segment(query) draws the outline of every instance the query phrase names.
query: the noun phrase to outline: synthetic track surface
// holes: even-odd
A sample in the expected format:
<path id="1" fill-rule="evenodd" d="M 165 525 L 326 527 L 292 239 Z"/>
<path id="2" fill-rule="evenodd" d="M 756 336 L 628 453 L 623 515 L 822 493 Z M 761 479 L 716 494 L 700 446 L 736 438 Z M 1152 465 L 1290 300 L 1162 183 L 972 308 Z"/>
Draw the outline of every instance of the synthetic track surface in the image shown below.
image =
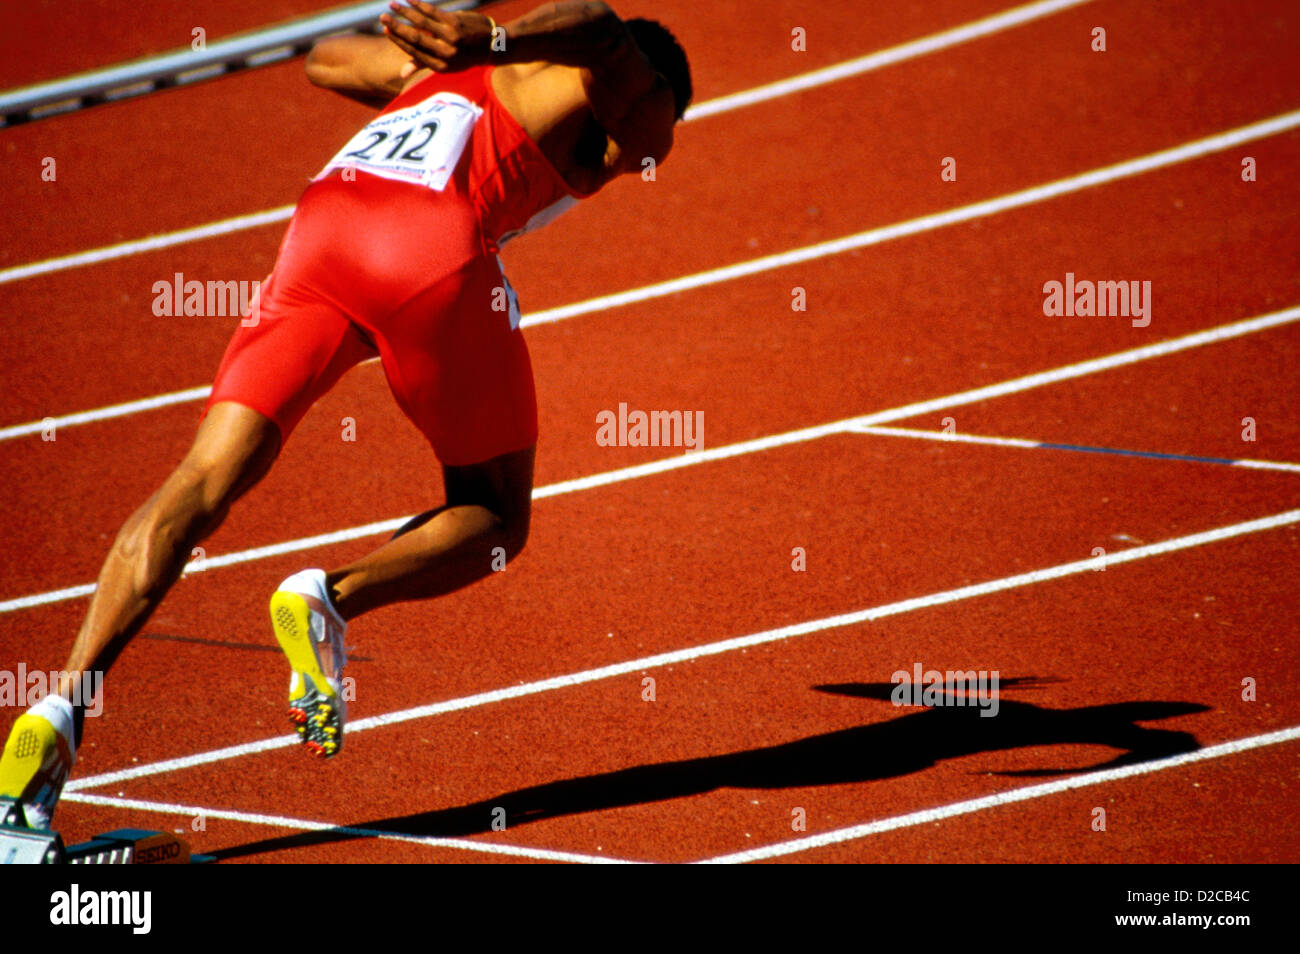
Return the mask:
<path id="1" fill-rule="evenodd" d="M 269 589 L 294 569 L 349 560 L 381 536 L 213 568 L 184 578 L 112 674 L 57 822 L 68 841 L 122 826 L 185 828 L 195 849 L 242 861 L 701 860 L 768 848 L 784 861 L 1298 861 L 1296 738 L 1268 735 L 1298 726 L 1295 573 L 1300 547 L 1296 521 L 980 595 L 939 598 L 903 612 L 716 653 L 714 643 L 968 587 L 1283 514 L 1297 506 L 1300 474 L 1105 454 L 840 433 L 539 499 L 529 548 L 503 575 L 434 603 L 389 607 L 353 625 L 354 721 L 406 714 L 348 736 L 342 757 L 322 764 L 282 744 L 283 665 L 264 622 Z M 1300 306 L 1300 132 L 1289 130 L 983 217 L 529 328 L 542 414 L 537 483 L 543 487 L 663 458 L 671 449 L 598 447 L 594 415 L 607 407 L 703 410 L 707 450 L 960 393 Z M 1300 13 L 1283 1 L 1134 4 L 1096 0 L 884 67 L 686 123 L 656 183 L 626 180 L 505 256 L 527 315 L 933 215 L 1163 151 L 1300 109 Z M 297 61 L 0 132 L 11 222 L 0 242 L 0 270 L 287 205 L 368 111 L 310 88 Z M 284 230 L 281 223 L 0 284 L 7 323 L 0 428 L 197 387 L 208 381 L 233 326 L 229 318 L 155 318 L 150 307 L 155 280 L 263 278 Z M 1293 323 L 889 423 L 897 427 L 1181 455 L 1300 463 L 1295 375 L 1300 329 Z M 198 400 L 0 441 L 0 468 L 18 503 L 0 512 L 0 603 L 90 582 L 116 529 L 183 453 L 199 412 Z M 204 547 L 214 557 L 400 517 L 440 503 L 436 464 L 370 364 L 354 371 L 302 421 L 275 470 Z M 691 53 L 700 103 L 910 42 L 1008 9 L 974 0 L 853 6 L 665 0 L 617 7 L 668 22 Z M 58 668 L 86 603 L 81 597 L 0 612 L 0 667 Z M 186 43 L 193 15 L 162 5 L 146 27 L 87 40 L 86 60 L 31 57 L 4 78 L 13 86 Z M 1004 683 L 996 719 L 967 708 L 893 708 L 889 677 L 920 662 L 925 669 L 998 670 Z M 1077 278 L 1151 281 L 1153 319 L 1044 317 L 1043 282 Z M 228 5 L 210 38 L 305 11 L 291 5 Z M 1123 755 L 1150 772 L 1085 776 Z M 628 672 L 527 688 L 628 663 Z M 40 181 L 41 157 L 57 158 L 58 182 Z M 790 51 L 793 27 L 807 28 L 808 52 Z M 1107 53 L 1089 50 L 1096 25 L 1107 28 Z M 942 157 L 957 159 L 957 181 L 940 181 Z M 343 417 L 356 419 L 357 441 L 339 440 Z M 507 831 L 491 831 L 492 808 L 506 808 Z M 1257 160 L 1258 182 L 1241 181 L 1245 156 Z M 792 548 L 806 549 L 807 571 L 791 571 Z M 793 288 L 806 290 L 808 311 L 791 311 Z M 48 29 L 54 12 L 23 14 Z M 1090 829 L 1100 805 L 1109 830 Z"/>

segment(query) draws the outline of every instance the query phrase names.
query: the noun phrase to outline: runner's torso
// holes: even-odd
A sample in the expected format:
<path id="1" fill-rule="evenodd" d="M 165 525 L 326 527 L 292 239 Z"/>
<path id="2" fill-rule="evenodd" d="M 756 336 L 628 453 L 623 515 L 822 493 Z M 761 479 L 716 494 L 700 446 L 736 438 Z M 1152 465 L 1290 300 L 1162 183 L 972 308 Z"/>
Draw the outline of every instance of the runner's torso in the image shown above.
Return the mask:
<path id="1" fill-rule="evenodd" d="M 540 63 L 494 69 L 484 66 L 457 73 L 432 73 L 416 80 L 338 152 L 318 178 L 349 167 L 360 173 L 407 183 L 465 199 L 474 206 L 489 253 L 520 233 L 543 225 L 600 187 L 605 135 L 587 109 L 577 72 Z"/>

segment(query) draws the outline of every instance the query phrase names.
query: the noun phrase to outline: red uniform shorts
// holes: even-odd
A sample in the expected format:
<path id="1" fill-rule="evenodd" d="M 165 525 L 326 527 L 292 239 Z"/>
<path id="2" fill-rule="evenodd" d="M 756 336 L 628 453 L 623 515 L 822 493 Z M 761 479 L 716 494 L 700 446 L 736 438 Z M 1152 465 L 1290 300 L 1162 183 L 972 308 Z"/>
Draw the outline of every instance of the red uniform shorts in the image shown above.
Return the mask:
<path id="1" fill-rule="evenodd" d="M 457 195 L 358 173 L 350 180 L 335 173 L 309 186 L 295 211 L 272 272 L 260 290 L 256 306 L 237 330 L 221 362 L 207 406 L 232 400 L 275 420 L 284 441 L 310 406 L 354 364 L 378 355 L 397 404 L 428 439 L 441 463 L 452 466 L 472 464 L 534 445 L 537 437 L 536 401 L 529 355 L 517 324 L 518 309 L 495 254 L 484 241 L 472 204 Z"/>

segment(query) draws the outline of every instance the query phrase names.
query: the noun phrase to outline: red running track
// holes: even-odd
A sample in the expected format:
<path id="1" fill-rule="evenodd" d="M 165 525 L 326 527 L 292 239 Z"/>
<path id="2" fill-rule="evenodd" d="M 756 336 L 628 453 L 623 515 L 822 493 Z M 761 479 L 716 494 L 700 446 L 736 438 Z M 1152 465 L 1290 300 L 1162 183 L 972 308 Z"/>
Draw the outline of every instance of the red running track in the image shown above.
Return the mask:
<path id="1" fill-rule="evenodd" d="M 354 625 L 355 720 L 405 712 L 399 724 L 351 732 L 342 757 L 322 764 L 286 749 L 220 751 L 281 737 L 282 667 L 264 626 L 265 595 L 288 571 L 361 553 L 377 536 L 188 575 L 113 672 L 58 821 L 67 838 L 125 825 L 190 829 L 194 848 L 248 861 L 696 860 L 782 845 L 774 861 L 1297 861 L 1295 738 L 1219 755 L 1214 747 L 1300 726 L 1294 694 L 1296 522 L 975 597 L 954 590 L 1288 512 L 1300 472 L 842 433 L 541 499 L 528 551 L 501 577 L 433 603 L 389 607 Z M 1159 342 L 1300 304 L 1295 236 L 1300 135 L 1291 131 L 992 216 L 530 329 L 542 409 L 541 486 L 660 459 L 663 449 L 602 448 L 593 441 L 595 412 L 618 406 L 702 409 L 707 449 L 889 409 Z M 1159 151 L 1297 109 L 1300 79 L 1292 56 L 1300 16 L 1285 2 L 1131 5 L 1101 0 L 885 68 L 688 123 L 657 183 L 624 182 L 508 256 L 512 279 L 531 313 L 936 213 Z M 17 222 L 0 245 L 5 268 L 286 204 L 366 111 L 310 89 L 295 62 L 1 132 L 0 151 L 23 167 L 58 157 L 58 186 L 19 176 L 12 187 Z M 231 330 L 228 320 L 154 318 L 150 289 L 161 277 L 260 278 L 271 265 L 282 224 L 0 285 L 11 328 L 2 382 L 8 425 L 202 385 Z M 1293 324 L 890 423 L 936 432 L 950 416 L 959 433 L 1190 455 L 1300 462 L 1294 370 L 1300 335 Z M 0 442 L 0 467 L 22 503 L 0 515 L 0 599 L 12 600 L 89 582 L 116 527 L 183 451 L 198 411 L 192 403 Z M 435 465 L 369 365 L 354 372 L 307 417 L 273 473 L 206 546 L 212 556 L 399 517 L 439 503 Z M 693 55 L 699 102 L 846 60 L 1000 11 L 994 3 L 897 4 L 866 19 L 794 3 L 714 4 L 707 15 L 675 2 L 618 6 L 669 22 Z M 1043 316 L 1042 285 L 1067 273 L 1153 282 L 1153 323 Z M 887 698 L 891 674 L 914 666 L 999 672 L 1004 682 L 997 719 L 966 708 L 896 709 Z M 0 662 L 56 667 L 86 603 L 67 598 L 0 613 Z M 154 34 L 131 33 L 110 59 L 167 46 L 188 15 L 165 9 Z M 928 604 L 872 621 L 828 626 L 833 616 L 929 595 Z M 1125 756 L 1153 771 L 1100 774 L 1073 790 L 1055 784 Z M 715 643 L 763 632 L 766 642 L 721 652 Z M 1088 49 L 1095 24 L 1108 28 L 1108 53 Z M 793 26 L 808 29 L 808 52 L 788 49 Z M 942 157 L 958 158 L 957 182 L 940 181 Z M 462 707 L 418 717 L 418 708 L 450 699 Z M 1244 155 L 1257 159 L 1258 182 L 1241 182 Z M 356 419 L 358 441 L 340 441 L 339 420 Z M 793 287 L 806 289 L 808 311 L 790 311 Z M 804 621 L 812 631 L 777 639 L 771 632 Z M 1097 806 L 1112 820 L 1105 834 L 1089 826 Z M 1257 421 L 1257 441 L 1242 442 L 1242 417 Z M 916 813 L 946 806 L 954 815 L 936 823 Z M 507 830 L 491 831 L 492 809 L 506 809 Z M 806 550 L 807 570 L 791 570 L 792 548 Z"/>

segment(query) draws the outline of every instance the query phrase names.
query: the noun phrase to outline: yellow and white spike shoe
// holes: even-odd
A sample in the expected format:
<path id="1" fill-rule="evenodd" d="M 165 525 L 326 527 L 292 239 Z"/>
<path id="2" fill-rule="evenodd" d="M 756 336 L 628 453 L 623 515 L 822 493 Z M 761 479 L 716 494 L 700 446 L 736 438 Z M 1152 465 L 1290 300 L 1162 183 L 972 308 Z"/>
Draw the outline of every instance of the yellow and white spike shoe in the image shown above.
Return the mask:
<path id="1" fill-rule="evenodd" d="M 21 801 L 27 823 L 32 828 L 49 829 L 55 807 L 75 761 L 76 751 L 72 704 L 53 692 L 40 700 L 14 723 L 0 759 L 0 796 Z"/>
<path id="2" fill-rule="evenodd" d="M 292 669 L 289 697 L 289 717 L 305 746 L 318 757 L 328 758 L 341 751 L 346 709 L 342 688 L 342 674 L 346 659 L 344 643 L 346 624 L 334 607 L 326 588 L 324 570 L 313 569 L 299 572 L 282 582 L 270 601 L 271 622 L 278 642 Z"/>

